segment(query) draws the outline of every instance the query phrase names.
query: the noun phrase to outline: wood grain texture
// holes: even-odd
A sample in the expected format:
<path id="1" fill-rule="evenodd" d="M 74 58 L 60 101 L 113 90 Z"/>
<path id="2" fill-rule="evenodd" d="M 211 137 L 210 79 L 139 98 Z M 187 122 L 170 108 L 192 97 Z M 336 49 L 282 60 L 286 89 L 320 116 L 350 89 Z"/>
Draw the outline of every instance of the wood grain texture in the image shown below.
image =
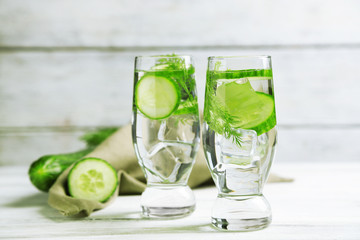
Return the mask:
<path id="1" fill-rule="evenodd" d="M 360 35 L 357 30 L 360 20 L 360 4 L 357 0 L 331 1 L 312 0 L 294 1 L 278 0 L 270 1 L 262 0 L 256 1 L 218 0 L 214 1 L 198 0 L 191 1 L 185 0 L 173 1 L 155 0 L 151 1 L 133 0 L 109 0 L 105 2 L 100 0 L 68 0 L 58 1 L 36 0 L 27 1 L 17 0 L 0 0 L 0 45 L 5 46 L 124 46 L 128 47 L 149 46 L 193 46 L 246 45 L 291 45 L 314 44 L 360 44 Z"/>
<path id="2" fill-rule="evenodd" d="M 43 155 L 75 152 L 84 148 L 85 148 L 85 144 L 79 140 L 79 137 L 84 134 L 84 130 L 76 129 L 65 130 L 49 129 L 44 129 L 38 128 L 34 129 L 14 128 L 12 129 L 0 129 L 0 165 L 23 165 L 30 166 L 31 163 Z"/>
<path id="3" fill-rule="evenodd" d="M 295 178 L 294 183 L 281 183 L 267 184 L 263 192 L 271 204 L 273 215 L 273 221 L 269 228 L 261 231 L 240 233 L 236 232 L 220 232 L 212 228 L 210 224 L 211 209 L 216 197 L 216 190 L 213 186 L 195 190 L 197 205 L 195 212 L 189 217 L 167 221 L 161 220 L 149 220 L 141 218 L 139 204 L 140 196 L 119 196 L 114 203 L 107 208 L 93 214 L 86 218 L 64 217 L 47 205 L 47 195 L 39 192 L 31 185 L 26 174 L 26 169 L 22 167 L 0 167 L 0 186 L 2 190 L 2 196 L 0 200 L 0 238 L 7 239 L 111 239 L 194 239 L 242 239 L 297 240 L 316 239 L 323 240 L 336 239 L 357 240 L 360 235 L 360 207 L 358 203 L 360 199 L 359 191 L 354 191 L 354 183 L 360 182 L 360 165 L 356 163 L 321 163 L 275 164 L 272 172 Z"/>
<path id="4" fill-rule="evenodd" d="M 99 126 L 119 126 L 130 122 L 131 114 L 134 56 L 170 53 L 192 54 L 195 58 L 199 104 L 203 105 L 207 56 L 215 55 L 250 55 L 263 54 L 272 55 L 273 61 L 277 114 L 279 126 L 279 143 L 277 161 L 309 161 L 313 162 L 358 161 L 360 153 L 355 145 L 358 140 L 360 123 L 360 106 L 358 102 L 358 92 L 360 88 L 360 80 L 358 76 L 358 57 L 360 53 L 360 35 L 358 29 L 360 21 L 360 4 L 357 0 L 331 1 L 311 0 L 295 1 L 276 0 L 272 1 L 218 0 L 212 1 L 200 0 L 154 1 L 132 0 L 67 0 L 57 1 L 35 0 L 0 0 L 0 165 L 27 164 L 44 154 L 74 151 L 84 147 L 77 139 L 88 128 Z"/>
<path id="5" fill-rule="evenodd" d="M 160 53 L 151 51 L 131 51 L 129 52 L 94 52 L 4 53 L 0 53 L 0 127 L 55 126 L 85 126 L 120 125 L 128 123 L 131 118 L 133 79 L 133 66 L 134 56 Z M 202 109 L 203 103 L 207 57 L 211 55 L 235 55 L 266 54 L 272 55 L 273 63 L 277 113 L 278 123 L 287 125 L 336 124 L 346 124 L 355 125 L 360 123 L 360 106 L 357 100 L 358 91 L 360 84 L 357 74 L 360 49 L 324 49 L 294 50 L 241 50 L 237 49 L 225 50 L 214 49 L 214 50 L 199 50 L 191 52 L 195 59 L 199 100 L 199 104 Z"/>

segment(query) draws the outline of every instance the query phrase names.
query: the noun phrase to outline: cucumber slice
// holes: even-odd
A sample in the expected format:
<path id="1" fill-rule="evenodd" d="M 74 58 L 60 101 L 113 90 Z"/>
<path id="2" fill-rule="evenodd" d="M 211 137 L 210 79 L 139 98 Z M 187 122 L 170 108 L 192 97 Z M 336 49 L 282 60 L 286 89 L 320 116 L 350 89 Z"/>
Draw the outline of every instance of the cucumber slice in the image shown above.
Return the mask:
<path id="1" fill-rule="evenodd" d="M 161 76 L 157 76 L 154 74 L 146 74 L 138 81 L 135 87 L 135 103 L 139 111 L 147 117 L 151 119 L 163 119 L 168 117 L 178 108 L 180 101 L 180 90 L 177 82 L 172 79 Z"/>
<path id="2" fill-rule="evenodd" d="M 252 121 L 248 121 L 247 123 L 242 126 L 242 128 L 246 129 L 250 129 L 256 131 L 258 136 L 272 129 L 276 124 L 276 119 L 275 108 L 274 99 L 271 95 L 260 92 L 255 92 L 258 96 L 259 103 L 258 112 L 255 113 L 258 117 L 252 119 Z"/>
<path id="3" fill-rule="evenodd" d="M 73 167 L 70 172 L 68 176 L 68 187 L 70 195 L 75 198 L 91 200 L 95 200 L 100 202 L 104 202 L 112 196 L 116 189 L 118 184 L 118 180 L 116 171 L 109 163 L 104 160 L 96 158 L 86 158 L 77 162 Z"/>
<path id="4" fill-rule="evenodd" d="M 227 112 L 236 118 L 236 123 L 231 127 L 237 128 L 248 129 L 256 131 L 258 136 L 272 129 L 276 124 L 276 119 L 274 98 L 271 95 L 254 91 L 247 79 L 245 82 L 234 81 L 220 85 L 217 89 L 216 96 Z"/>

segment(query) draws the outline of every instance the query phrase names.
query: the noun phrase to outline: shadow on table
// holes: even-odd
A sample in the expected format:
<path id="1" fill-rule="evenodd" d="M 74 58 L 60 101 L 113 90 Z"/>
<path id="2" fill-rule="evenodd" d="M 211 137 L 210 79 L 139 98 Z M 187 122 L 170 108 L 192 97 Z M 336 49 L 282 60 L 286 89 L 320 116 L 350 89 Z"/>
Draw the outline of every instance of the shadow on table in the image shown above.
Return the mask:
<path id="1" fill-rule="evenodd" d="M 138 234 L 161 233 L 178 233 L 201 232 L 217 232 L 211 225 L 210 220 L 209 222 L 203 221 L 198 224 L 194 224 L 186 221 L 186 218 L 158 219 L 151 219 L 143 217 L 140 211 L 126 212 L 106 213 L 98 216 L 96 211 L 90 217 L 85 217 L 81 215 L 73 216 L 64 216 L 47 204 L 47 193 L 36 193 L 18 199 L 14 201 L 3 204 L 4 207 L 17 208 L 38 207 L 37 211 L 45 218 L 57 223 L 83 222 L 88 227 L 93 230 L 88 229 L 95 235 L 104 233 L 99 228 L 91 228 L 92 224 L 96 224 L 100 222 L 106 222 L 109 226 L 111 230 L 111 234 L 134 234 L 134 230 Z M 117 227 L 111 228 L 112 225 L 116 226 L 120 223 L 124 223 L 125 222 L 131 222 L 132 228 L 119 228 Z"/>
<path id="2" fill-rule="evenodd" d="M 75 222 L 82 222 L 85 224 L 95 224 L 99 222 L 106 222 L 110 224 L 115 224 L 127 222 L 132 222 L 133 229 L 115 228 L 112 229 L 112 234 L 133 234 L 135 227 L 137 234 L 160 233 L 172 233 L 177 232 L 181 233 L 202 231 L 200 232 L 213 232 L 215 231 L 211 226 L 210 222 L 208 223 L 191 224 L 186 222 L 186 218 L 174 218 L 163 220 L 165 219 L 152 219 L 143 217 L 140 211 L 126 212 L 106 213 L 94 212 L 90 217 L 84 217 L 83 215 L 71 216 L 64 216 L 54 209 L 49 206 L 47 202 L 48 196 L 46 193 L 37 193 L 22 197 L 13 201 L 3 204 L 4 207 L 15 208 L 22 208 L 33 207 L 37 208 L 37 212 L 45 218 L 57 223 Z M 94 235 L 96 235 L 97 230 L 94 230 Z M 174 224 L 169 224 L 173 222 L 174 220 Z"/>
<path id="3" fill-rule="evenodd" d="M 39 192 L 26 196 L 25 196 L 4 204 L 2 206 L 9 208 L 34 208 L 32 207 L 38 208 L 38 212 L 43 216 L 46 218 L 51 219 L 55 216 L 60 214 L 55 210 L 53 209 L 48 205 L 48 193 Z"/>
<path id="4" fill-rule="evenodd" d="M 220 231 L 218 231 L 212 227 L 210 223 L 196 224 L 190 223 L 186 224 L 182 223 L 177 226 L 171 226 L 160 224 L 150 226 L 146 227 L 142 226 L 141 226 L 140 222 L 139 225 L 134 227 L 133 225 L 130 229 L 118 229 L 113 233 L 121 235 L 134 234 L 136 233 L 137 235 L 144 234 L 159 234 L 164 233 L 162 234 L 175 233 L 193 233 L 218 232 Z"/>
<path id="5" fill-rule="evenodd" d="M 14 201 L 3 204 L 4 207 L 15 208 L 33 207 L 40 206 L 47 206 L 47 199 L 48 197 L 46 193 L 39 193 L 41 192 L 33 194 L 23 197 L 22 197 Z"/>
<path id="6" fill-rule="evenodd" d="M 96 211 L 92 216 L 85 217 L 81 215 L 71 216 L 63 216 L 53 209 L 49 208 L 40 208 L 40 214 L 52 221 L 57 223 L 76 222 L 82 222 L 94 237 L 98 234 L 103 234 L 103 229 L 98 225 L 101 223 L 106 223 L 106 229 L 111 232 L 111 235 L 117 234 L 121 235 L 126 234 L 138 234 L 161 233 L 174 233 L 201 232 L 217 232 L 211 225 L 210 221 L 205 223 L 193 224 L 193 222 L 187 222 L 186 218 L 156 219 L 151 219 L 142 216 L 140 211 L 138 212 L 125 212 L 106 215 L 96 216 Z M 128 227 L 124 228 L 118 226 L 122 226 L 125 223 Z M 90 227 L 94 225 L 97 227 Z M 130 223 L 131 227 L 129 227 Z"/>
<path id="7" fill-rule="evenodd" d="M 86 224 L 92 224 L 96 225 L 101 222 L 106 222 L 108 230 L 113 234 L 123 235 L 124 234 L 135 234 L 178 233 L 203 232 L 216 232 L 216 230 L 212 227 L 209 218 L 209 222 L 201 222 L 198 224 L 193 224 L 193 221 L 186 221 L 186 217 L 180 218 L 168 218 L 164 219 L 158 218 L 154 218 L 150 219 L 142 216 L 141 212 L 125 212 L 108 215 L 95 216 L 92 215 L 88 217 L 81 217 L 77 216 L 56 218 L 57 219 L 51 219 L 58 222 L 80 221 Z M 96 235 L 98 232 L 94 229 L 92 234 Z M 126 225 L 128 227 L 118 227 Z M 102 233 L 100 229 L 98 233 Z M 111 226 L 117 226 L 113 228 Z"/>

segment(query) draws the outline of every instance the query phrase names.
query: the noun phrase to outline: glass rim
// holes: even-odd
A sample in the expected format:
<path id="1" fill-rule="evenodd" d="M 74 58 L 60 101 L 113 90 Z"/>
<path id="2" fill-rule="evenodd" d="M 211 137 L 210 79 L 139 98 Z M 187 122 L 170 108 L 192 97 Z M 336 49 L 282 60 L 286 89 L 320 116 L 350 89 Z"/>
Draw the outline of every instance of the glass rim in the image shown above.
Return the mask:
<path id="1" fill-rule="evenodd" d="M 183 55 L 178 55 L 174 56 L 170 55 L 151 55 L 145 56 L 147 55 L 140 55 L 134 57 L 137 59 L 143 59 L 150 58 L 148 59 L 157 58 L 192 58 L 192 55 L 181 54 Z"/>
<path id="2" fill-rule="evenodd" d="M 271 56 L 269 55 L 246 55 L 244 56 L 209 56 L 208 59 L 210 60 L 215 59 L 219 60 L 232 59 L 244 59 L 248 58 L 259 59 L 271 59 Z"/>

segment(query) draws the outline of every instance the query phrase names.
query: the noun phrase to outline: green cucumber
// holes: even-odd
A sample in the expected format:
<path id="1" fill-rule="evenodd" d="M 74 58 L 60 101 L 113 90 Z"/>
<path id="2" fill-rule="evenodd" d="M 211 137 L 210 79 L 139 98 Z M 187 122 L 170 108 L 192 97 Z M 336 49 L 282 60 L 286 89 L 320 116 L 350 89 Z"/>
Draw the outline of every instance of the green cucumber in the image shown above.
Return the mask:
<path id="1" fill-rule="evenodd" d="M 46 155 L 41 157 L 35 161 L 30 165 L 28 173 L 31 183 L 38 189 L 42 191 L 47 192 L 54 183 L 60 174 L 67 168 L 75 162 L 82 158 L 94 150 L 96 146 L 97 146 L 115 132 L 119 128 L 102 128 L 95 131 L 88 132 L 79 139 L 85 141 L 87 146 L 85 149 L 72 153 L 58 154 Z"/>
<path id="2" fill-rule="evenodd" d="M 97 158 L 86 158 L 77 162 L 72 168 L 68 176 L 68 189 L 71 196 L 75 198 L 82 199 L 93 200 L 101 202 L 107 201 L 114 193 L 116 189 L 118 184 L 118 180 L 116 171 L 107 161 Z"/>
<path id="3" fill-rule="evenodd" d="M 30 180 L 34 186 L 38 189 L 42 191 L 47 192 L 54 183 L 60 174 L 68 167 L 76 161 L 80 159 L 89 153 L 93 150 L 93 148 L 89 148 L 77 152 L 65 154 L 47 155 L 40 158 L 32 163 L 30 167 L 28 172 Z"/>
<path id="4" fill-rule="evenodd" d="M 135 104 L 138 110 L 148 118 L 153 119 L 163 119 L 169 117 L 178 107 L 180 103 L 181 94 L 180 89 L 176 81 L 170 78 L 162 76 L 157 76 L 154 74 L 146 74 L 138 81 L 135 87 Z"/>
<path id="5" fill-rule="evenodd" d="M 276 124 L 275 104 L 273 96 L 265 93 L 254 91 L 247 79 L 245 82 L 239 82 L 236 80 L 232 80 L 232 81 L 219 86 L 216 91 L 216 96 L 219 102 L 231 116 L 235 117 L 236 121 L 231 127 L 253 130 L 257 132 L 258 136 L 272 129 Z"/>

